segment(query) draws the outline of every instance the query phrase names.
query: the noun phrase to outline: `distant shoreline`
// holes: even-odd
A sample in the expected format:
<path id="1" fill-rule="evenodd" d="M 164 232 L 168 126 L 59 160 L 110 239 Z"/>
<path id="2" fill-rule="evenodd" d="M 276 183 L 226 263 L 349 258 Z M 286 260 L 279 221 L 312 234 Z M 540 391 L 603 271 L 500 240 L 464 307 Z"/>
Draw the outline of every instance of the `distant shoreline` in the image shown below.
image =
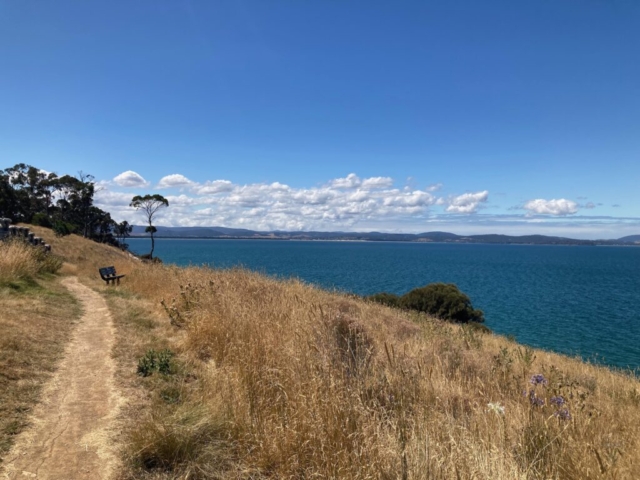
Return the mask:
<path id="1" fill-rule="evenodd" d="M 541 241 L 533 242 L 508 240 L 510 241 L 489 241 L 456 239 L 458 240 L 420 240 L 400 239 L 396 240 L 387 238 L 383 239 L 315 238 L 286 237 L 248 236 L 173 236 L 155 235 L 155 239 L 172 240 L 253 240 L 278 241 L 321 242 L 354 243 L 397 243 L 430 244 L 501 245 L 544 246 L 605 246 L 628 247 L 640 247 L 640 243 L 630 243 L 620 242 L 613 240 L 596 240 L 592 241 L 588 240 L 562 241 L 558 242 L 548 241 L 550 242 Z M 131 235 L 129 239 L 149 239 L 150 237 L 146 235 Z"/>
<path id="2" fill-rule="evenodd" d="M 615 239 L 606 239 L 584 240 L 558 236 L 538 235 L 510 235 L 496 234 L 460 235 L 448 232 L 436 231 L 417 233 L 392 233 L 372 231 L 366 232 L 330 231 L 282 231 L 276 230 L 264 231 L 216 226 L 210 227 L 175 227 L 157 226 L 156 238 L 208 239 L 233 240 L 280 240 L 362 242 L 378 242 L 382 241 L 395 242 L 424 243 L 494 244 L 562 245 L 577 245 L 640 246 L 640 235 L 633 235 Z M 148 236 L 145 226 L 134 225 L 130 237 L 143 238 Z"/>

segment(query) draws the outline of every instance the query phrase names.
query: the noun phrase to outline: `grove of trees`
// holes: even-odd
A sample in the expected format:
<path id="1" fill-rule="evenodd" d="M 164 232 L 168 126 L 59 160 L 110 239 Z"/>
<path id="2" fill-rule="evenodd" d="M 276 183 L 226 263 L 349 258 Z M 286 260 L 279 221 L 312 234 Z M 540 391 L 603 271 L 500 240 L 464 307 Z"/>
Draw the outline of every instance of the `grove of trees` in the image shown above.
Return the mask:
<path id="1" fill-rule="evenodd" d="M 104 243 L 118 244 L 115 234 L 117 226 L 127 232 L 119 237 L 123 240 L 131 231 L 129 224 L 124 227 L 113 220 L 108 212 L 94 206 L 95 183 L 93 176 L 81 172 L 76 176 L 67 175 L 59 176 L 54 173 L 48 173 L 32 166 L 21 163 L 0 171 L 0 217 L 10 218 L 14 223 L 22 222 L 52 228 L 57 235 L 65 235 L 73 233 Z"/>

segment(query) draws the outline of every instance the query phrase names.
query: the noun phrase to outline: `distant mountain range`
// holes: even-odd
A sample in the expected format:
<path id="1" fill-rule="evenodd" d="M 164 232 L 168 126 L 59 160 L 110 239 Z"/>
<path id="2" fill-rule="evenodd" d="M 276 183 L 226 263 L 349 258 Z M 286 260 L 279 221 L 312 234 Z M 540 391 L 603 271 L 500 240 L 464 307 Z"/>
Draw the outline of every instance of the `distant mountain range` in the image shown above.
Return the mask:
<path id="1" fill-rule="evenodd" d="M 618 242 L 640 244 L 640 235 L 632 235 L 630 236 L 623 237 L 617 240 L 620 241 Z"/>
<path id="2" fill-rule="evenodd" d="M 640 245 L 640 235 L 634 235 L 612 240 L 583 240 L 552 236 L 538 235 L 515 236 L 492 234 L 463 236 L 445 232 L 431 232 L 416 234 L 407 234 L 372 232 L 330 232 L 296 231 L 289 232 L 281 231 L 258 231 L 221 227 L 169 227 L 157 226 L 157 237 L 178 238 L 252 239 L 297 240 L 368 241 L 438 242 L 451 243 L 518 244 L 559 245 Z M 145 226 L 134 226 L 132 236 L 146 236 Z"/>

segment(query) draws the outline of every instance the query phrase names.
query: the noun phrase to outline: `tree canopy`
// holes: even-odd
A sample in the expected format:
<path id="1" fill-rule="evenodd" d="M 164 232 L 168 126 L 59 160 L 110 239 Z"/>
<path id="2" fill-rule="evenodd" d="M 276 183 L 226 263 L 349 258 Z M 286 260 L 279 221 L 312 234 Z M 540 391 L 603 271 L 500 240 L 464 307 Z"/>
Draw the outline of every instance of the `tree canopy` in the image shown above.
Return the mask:
<path id="1" fill-rule="evenodd" d="M 59 235 L 74 233 L 102 242 L 115 243 L 113 228 L 115 224 L 109 213 L 93 205 L 95 190 L 94 177 L 81 172 L 76 176 L 67 175 L 59 176 L 26 164 L 21 163 L 0 171 L 0 216 L 7 217 L 14 222 L 30 223 L 52 228 Z"/>

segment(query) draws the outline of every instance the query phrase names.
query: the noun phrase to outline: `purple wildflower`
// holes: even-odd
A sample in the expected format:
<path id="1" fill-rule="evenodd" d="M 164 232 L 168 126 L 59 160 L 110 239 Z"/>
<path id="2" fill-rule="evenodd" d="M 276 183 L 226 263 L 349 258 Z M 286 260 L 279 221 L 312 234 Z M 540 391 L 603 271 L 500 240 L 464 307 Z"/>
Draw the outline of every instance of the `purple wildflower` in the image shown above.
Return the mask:
<path id="1" fill-rule="evenodd" d="M 556 411 L 553 415 L 562 420 L 569 420 L 571 419 L 571 415 L 567 408 Z"/>
<path id="2" fill-rule="evenodd" d="M 539 397 L 536 395 L 534 390 L 530 390 L 529 395 L 529 400 L 531 405 L 536 407 L 540 407 L 544 406 L 545 402 L 544 398 Z"/>
<path id="3" fill-rule="evenodd" d="M 548 382 L 542 374 L 536 374 L 531 377 L 530 382 L 531 384 L 535 386 L 540 385 L 547 385 Z"/>
<path id="4" fill-rule="evenodd" d="M 550 399 L 550 403 L 555 405 L 558 407 L 562 407 L 566 403 L 565 399 L 561 396 L 555 396 Z"/>
<path id="5" fill-rule="evenodd" d="M 544 406 L 545 402 L 545 400 L 539 397 L 535 396 L 530 400 L 533 406 L 540 407 Z"/>

